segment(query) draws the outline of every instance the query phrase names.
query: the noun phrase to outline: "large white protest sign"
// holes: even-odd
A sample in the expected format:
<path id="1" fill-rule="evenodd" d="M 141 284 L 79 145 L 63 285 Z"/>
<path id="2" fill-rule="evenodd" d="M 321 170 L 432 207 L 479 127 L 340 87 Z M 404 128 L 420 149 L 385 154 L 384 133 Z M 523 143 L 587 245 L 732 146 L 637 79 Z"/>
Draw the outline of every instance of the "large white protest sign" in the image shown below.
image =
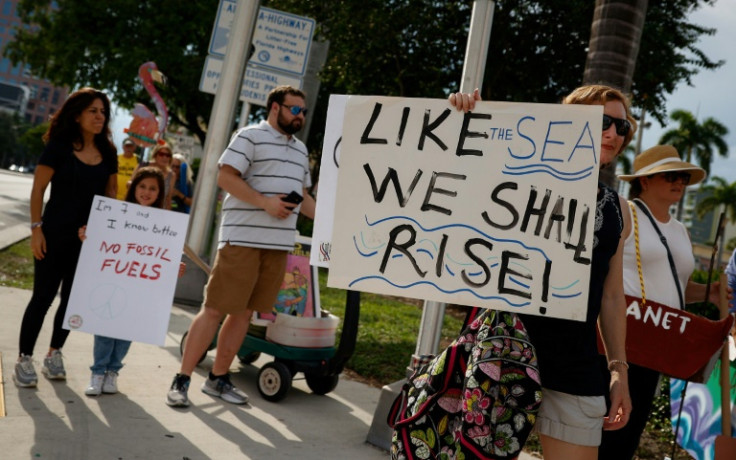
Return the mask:
<path id="1" fill-rule="evenodd" d="M 474 112 L 465 114 L 450 108 L 445 100 L 350 96 L 345 109 L 328 284 L 333 287 L 485 307 L 576 320 L 585 320 L 592 253 L 600 149 L 602 106 L 560 105 L 487 102 L 478 103 Z"/>
<path id="2" fill-rule="evenodd" d="M 96 196 L 93 203 L 86 231 L 86 239 L 83 244 L 64 321 L 64 328 L 115 338 L 164 345 L 188 222 L 188 215 Z"/>
<path id="3" fill-rule="evenodd" d="M 320 167 L 320 172 L 312 240 L 312 249 L 310 259 L 311 266 L 329 267 L 330 256 L 335 207 L 335 199 L 337 186 L 340 148 L 342 133 L 342 124 L 348 96 L 344 95 L 330 95 L 326 123 L 329 129 L 325 130 Z"/>

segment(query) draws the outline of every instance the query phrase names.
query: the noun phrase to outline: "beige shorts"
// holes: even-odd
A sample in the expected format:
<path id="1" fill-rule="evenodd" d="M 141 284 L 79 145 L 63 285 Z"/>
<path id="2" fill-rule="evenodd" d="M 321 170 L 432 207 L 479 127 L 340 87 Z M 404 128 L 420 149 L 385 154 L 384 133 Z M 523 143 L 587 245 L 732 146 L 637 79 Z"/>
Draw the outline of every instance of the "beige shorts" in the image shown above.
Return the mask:
<path id="1" fill-rule="evenodd" d="M 577 396 L 543 388 L 541 405 L 538 414 L 535 429 L 538 433 L 553 438 L 577 445 L 595 447 L 599 446 L 601 442 L 603 423 L 607 410 L 604 396 Z"/>
<path id="2" fill-rule="evenodd" d="M 271 312 L 276 301 L 278 293 L 284 278 L 288 251 L 237 246 L 228 243 L 217 252 L 214 264 L 206 287 L 203 305 L 225 314 L 243 313 L 248 310 L 266 313 Z"/>

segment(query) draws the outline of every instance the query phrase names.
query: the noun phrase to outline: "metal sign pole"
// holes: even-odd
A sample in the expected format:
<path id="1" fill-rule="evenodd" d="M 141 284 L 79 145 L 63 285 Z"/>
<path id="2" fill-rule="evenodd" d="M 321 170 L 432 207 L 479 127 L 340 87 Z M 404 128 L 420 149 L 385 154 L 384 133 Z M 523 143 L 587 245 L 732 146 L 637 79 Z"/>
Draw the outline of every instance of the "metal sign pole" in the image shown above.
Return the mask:
<path id="1" fill-rule="evenodd" d="M 217 160 L 226 146 L 232 130 L 236 106 L 238 102 L 246 63 L 252 38 L 253 30 L 260 2 L 251 0 L 238 0 L 233 24 L 227 46 L 225 57 L 212 108 L 199 176 L 195 187 L 188 234 L 187 243 L 195 253 L 202 256 L 208 245 L 208 239 L 214 213 L 214 204 L 217 193 Z"/>

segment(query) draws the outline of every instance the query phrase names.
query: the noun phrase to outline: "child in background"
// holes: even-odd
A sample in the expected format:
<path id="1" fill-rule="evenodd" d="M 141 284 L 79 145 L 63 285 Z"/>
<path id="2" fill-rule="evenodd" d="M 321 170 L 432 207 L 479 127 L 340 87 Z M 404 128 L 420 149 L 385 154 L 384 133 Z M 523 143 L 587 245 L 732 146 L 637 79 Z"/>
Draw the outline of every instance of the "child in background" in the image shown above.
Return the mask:
<path id="1" fill-rule="evenodd" d="M 118 374 L 123 365 L 122 361 L 129 349 L 131 341 L 95 335 L 93 352 L 94 362 L 90 369 L 92 373 L 90 383 L 84 393 L 89 396 L 97 396 L 102 393 L 111 394 L 117 393 L 117 380 Z M 144 206 L 163 207 L 165 193 L 163 172 L 156 167 L 146 166 L 136 170 L 125 198 L 126 202 L 134 203 Z M 83 242 L 86 238 L 86 226 L 79 228 L 79 237 Z M 183 262 L 180 267 L 179 276 L 183 275 L 184 265 Z"/>

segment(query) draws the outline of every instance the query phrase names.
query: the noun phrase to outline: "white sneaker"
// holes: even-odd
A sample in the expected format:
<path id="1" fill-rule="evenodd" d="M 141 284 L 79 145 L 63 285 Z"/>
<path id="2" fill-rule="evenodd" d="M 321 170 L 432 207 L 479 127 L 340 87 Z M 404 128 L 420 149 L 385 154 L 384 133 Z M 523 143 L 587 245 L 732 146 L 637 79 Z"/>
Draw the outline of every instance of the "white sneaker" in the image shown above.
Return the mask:
<path id="1" fill-rule="evenodd" d="M 114 394 L 118 392 L 117 385 L 117 381 L 118 373 L 114 371 L 106 371 L 103 382 L 102 387 L 102 393 L 109 394 Z"/>
<path id="2" fill-rule="evenodd" d="M 84 393 L 88 396 L 99 396 L 102 392 L 102 388 L 105 375 L 103 374 L 92 374 L 91 378 L 90 383 Z"/>

